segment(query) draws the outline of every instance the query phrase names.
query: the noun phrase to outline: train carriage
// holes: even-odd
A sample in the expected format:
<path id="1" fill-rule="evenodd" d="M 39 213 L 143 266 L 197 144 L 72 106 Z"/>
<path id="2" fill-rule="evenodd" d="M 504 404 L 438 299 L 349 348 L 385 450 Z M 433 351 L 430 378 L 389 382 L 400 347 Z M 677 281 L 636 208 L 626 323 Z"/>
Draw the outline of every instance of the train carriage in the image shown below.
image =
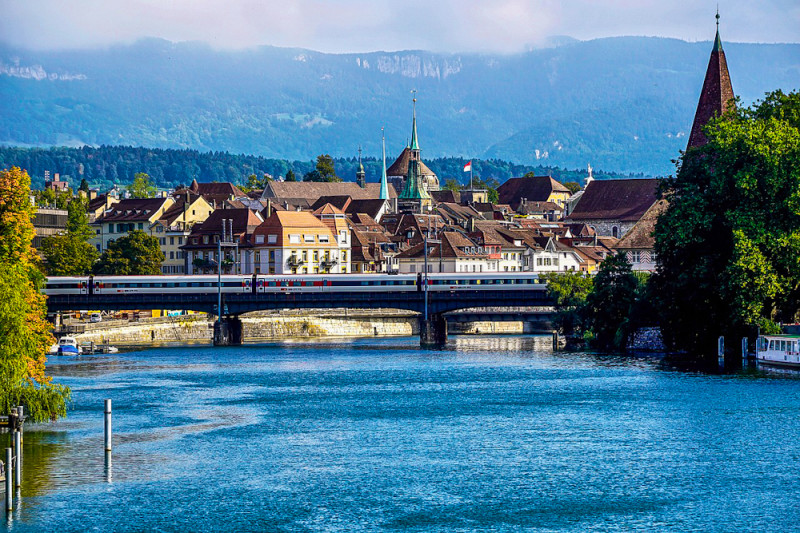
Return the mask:
<path id="1" fill-rule="evenodd" d="M 138 293 L 216 293 L 221 281 L 221 293 L 247 293 L 252 292 L 253 276 L 229 275 L 222 275 L 220 280 L 216 275 L 168 276 L 94 276 L 93 281 L 93 294 Z"/>

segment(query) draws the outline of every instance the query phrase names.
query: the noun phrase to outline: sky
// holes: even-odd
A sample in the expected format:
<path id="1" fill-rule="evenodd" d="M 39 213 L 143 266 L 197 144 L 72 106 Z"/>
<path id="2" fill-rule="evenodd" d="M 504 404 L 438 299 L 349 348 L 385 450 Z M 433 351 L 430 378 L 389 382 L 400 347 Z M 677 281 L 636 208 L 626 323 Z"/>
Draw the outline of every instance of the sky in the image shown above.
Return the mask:
<path id="1" fill-rule="evenodd" d="M 713 40 L 716 0 L 289 0 L 0 0 L 0 41 L 18 47 L 39 50 L 106 47 L 110 45 L 130 43 L 149 36 L 175 41 L 203 41 L 218 49 L 238 49 L 264 45 L 305 48 L 325 52 L 358 52 L 421 49 L 439 52 L 475 52 L 512 53 L 547 44 L 552 36 L 568 36 L 582 40 L 623 35 L 672 37 L 690 41 Z M 720 29 L 724 42 L 800 42 L 800 0 L 720 0 L 719 5 L 721 16 Z"/>

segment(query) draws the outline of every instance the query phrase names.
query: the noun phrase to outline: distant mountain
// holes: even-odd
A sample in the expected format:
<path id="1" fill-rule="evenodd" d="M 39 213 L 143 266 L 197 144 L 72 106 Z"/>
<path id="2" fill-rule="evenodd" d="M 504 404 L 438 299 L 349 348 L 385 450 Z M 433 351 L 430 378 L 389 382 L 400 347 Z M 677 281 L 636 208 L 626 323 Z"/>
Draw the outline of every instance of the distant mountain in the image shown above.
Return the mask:
<path id="1" fill-rule="evenodd" d="M 554 40 L 551 47 L 514 55 L 450 55 L 416 51 L 356 54 L 325 54 L 306 50 L 265 47 L 241 51 L 219 51 L 198 43 L 174 43 L 152 39 L 101 50 L 38 52 L 0 47 L 0 144 L 27 146 L 131 145 L 251 153 L 271 158 L 309 160 L 321 153 L 351 158 L 360 144 L 371 157 L 380 154 L 380 127 L 386 125 L 388 158 L 396 157 L 410 136 L 411 89 L 418 89 L 418 127 L 423 157 L 497 158 L 521 163 L 576 168 L 588 164 L 608 170 L 664 175 L 674 170 L 671 162 L 685 146 L 711 47 L 711 43 L 689 43 L 673 39 L 623 37 L 584 41 Z M 724 44 L 734 88 L 746 105 L 773 89 L 796 90 L 800 84 L 800 44 Z"/>

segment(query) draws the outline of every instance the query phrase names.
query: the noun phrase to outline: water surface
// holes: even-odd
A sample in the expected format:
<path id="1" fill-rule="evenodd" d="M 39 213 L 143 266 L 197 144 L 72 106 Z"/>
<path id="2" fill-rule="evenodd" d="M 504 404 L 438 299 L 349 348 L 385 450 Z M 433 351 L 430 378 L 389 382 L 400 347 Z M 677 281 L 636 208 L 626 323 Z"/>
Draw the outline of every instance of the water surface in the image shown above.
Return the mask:
<path id="1" fill-rule="evenodd" d="M 22 504 L 5 525 L 10 531 L 444 531 L 788 531 L 800 524 L 800 382 L 793 374 L 752 372 L 721 376 L 675 371 L 656 358 L 624 358 L 581 353 L 553 354 L 549 337 L 456 337 L 446 351 L 421 351 L 412 338 L 256 345 L 227 348 L 192 346 L 79 358 L 52 358 L 49 367 L 56 380 L 72 386 L 75 402 L 67 420 L 26 430 Z M 114 400 L 114 452 L 108 459 L 103 452 L 103 398 Z"/>

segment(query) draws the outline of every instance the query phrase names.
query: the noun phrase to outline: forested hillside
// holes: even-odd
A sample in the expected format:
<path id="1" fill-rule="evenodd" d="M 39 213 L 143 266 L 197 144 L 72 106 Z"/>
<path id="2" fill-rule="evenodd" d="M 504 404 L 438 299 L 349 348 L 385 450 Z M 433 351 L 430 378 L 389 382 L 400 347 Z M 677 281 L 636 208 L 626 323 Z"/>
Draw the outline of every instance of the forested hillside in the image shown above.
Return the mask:
<path id="1" fill-rule="evenodd" d="M 136 147 L 115 146 L 37 149 L 0 147 L 0 169 L 16 166 L 26 169 L 37 186 L 43 185 L 44 171 L 57 172 L 76 189 L 84 177 L 91 186 L 104 190 L 116 185 L 127 185 L 132 182 L 135 173 L 144 172 L 150 175 L 158 186 L 165 188 L 189 184 L 195 177 L 199 181 L 229 181 L 242 185 L 251 174 L 262 175 L 266 173 L 276 178 L 284 176 L 290 168 L 299 179 L 314 168 L 314 161 L 291 161 L 248 155 L 236 155 L 225 152 L 200 152 L 192 150 L 151 149 Z M 532 171 L 539 175 L 550 175 L 562 181 L 580 181 L 587 175 L 585 170 L 570 170 L 540 166 L 519 165 L 499 160 L 477 160 L 473 161 L 473 174 L 486 179 L 493 178 L 501 182 L 511 177 L 520 176 Z M 443 185 L 447 178 L 454 178 L 464 183 L 470 176 L 462 171 L 465 160 L 458 158 L 437 158 L 425 162 L 439 176 Z M 357 158 L 337 158 L 334 164 L 338 175 L 346 181 L 354 181 L 357 167 Z M 379 182 L 382 163 L 374 158 L 363 159 L 368 181 Z M 595 171 L 595 177 L 604 178 L 623 177 L 617 174 Z"/>
<path id="2" fill-rule="evenodd" d="M 712 43 L 689 43 L 673 39 L 621 37 L 565 44 L 514 55 L 438 54 L 420 51 L 326 54 L 306 50 L 265 47 L 235 51 L 216 50 L 200 43 L 173 43 L 153 39 L 101 50 L 33 51 L 0 47 L 0 144 L 23 146 L 128 145 L 252 154 L 272 158 L 307 161 L 321 153 L 353 158 L 362 144 L 366 156 L 380 155 L 381 127 L 385 125 L 388 155 L 395 157 L 409 139 L 411 116 L 411 89 L 417 89 L 420 144 L 423 157 L 501 158 L 526 164 L 584 168 L 588 162 L 600 169 L 665 175 L 673 171 L 672 161 L 685 146 Z M 734 89 L 746 104 L 777 88 L 795 89 L 800 79 L 800 45 L 725 44 Z M 198 169 L 170 170 L 172 179 L 185 180 Z"/>

